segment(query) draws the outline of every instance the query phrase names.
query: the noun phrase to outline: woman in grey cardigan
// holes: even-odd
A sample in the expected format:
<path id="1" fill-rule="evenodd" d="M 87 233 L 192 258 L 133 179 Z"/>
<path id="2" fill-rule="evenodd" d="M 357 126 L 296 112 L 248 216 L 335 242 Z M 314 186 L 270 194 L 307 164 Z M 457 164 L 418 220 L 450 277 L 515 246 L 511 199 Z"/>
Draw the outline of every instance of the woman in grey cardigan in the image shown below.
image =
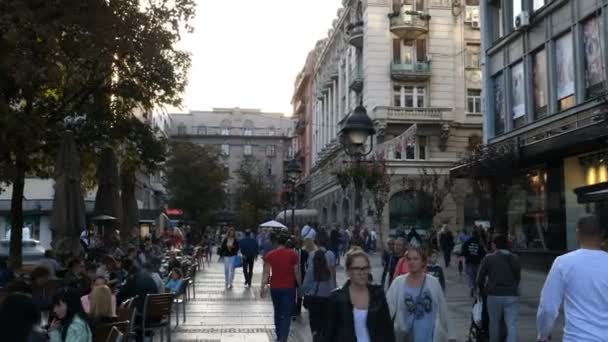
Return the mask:
<path id="1" fill-rule="evenodd" d="M 450 335 L 448 319 L 447 304 L 439 281 L 431 275 L 425 274 L 428 256 L 421 248 L 410 248 L 407 254 L 407 260 L 409 267 L 409 273 L 395 278 L 387 293 L 387 300 L 394 325 L 396 340 L 412 342 L 437 342 L 456 341 Z"/>

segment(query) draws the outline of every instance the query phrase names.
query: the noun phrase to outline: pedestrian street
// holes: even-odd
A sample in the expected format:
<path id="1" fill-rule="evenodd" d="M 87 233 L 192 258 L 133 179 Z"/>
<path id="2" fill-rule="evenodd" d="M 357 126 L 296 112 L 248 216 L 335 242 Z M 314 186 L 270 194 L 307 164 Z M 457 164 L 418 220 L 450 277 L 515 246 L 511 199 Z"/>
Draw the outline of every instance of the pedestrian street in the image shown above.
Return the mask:
<path id="1" fill-rule="evenodd" d="M 241 268 L 237 269 L 233 289 L 225 289 L 224 272 L 224 264 L 216 261 L 218 256 L 214 256 L 211 264 L 198 272 L 197 277 L 195 298 L 191 298 L 187 306 L 187 316 L 184 324 L 180 315 L 179 326 L 175 327 L 175 317 L 172 318 L 174 328 L 171 341 L 194 342 L 263 342 L 274 341 L 274 332 L 273 309 L 270 297 L 260 298 L 259 293 L 259 287 L 262 270 L 261 258 L 255 263 L 253 285 L 250 289 L 243 286 L 244 280 Z"/>
<path id="2" fill-rule="evenodd" d="M 262 270 L 262 261 L 258 259 L 254 268 L 253 287 L 249 289 L 244 287 L 242 269 L 237 269 L 233 289 L 225 290 L 224 268 L 215 255 L 211 264 L 198 272 L 196 286 L 196 298 L 192 298 L 187 305 L 187 315 L 185 324 L 180 314 L 180 324 L 175 328 L 175 317 L 172 318 L 174 328 L 171 341 L 194 342 L 263 342 L 274 341 L 273 307 L 269 297 L 259 298 L 259 286 Z M 446 292 L 451 324 L 457 341 L 463 342 L 467 341 L 471 317 L 472 300 L 468 295 L 465 276 L 458 276 L 456 263 L 446 270 Z M 534 341 L 536 337 L 536 314 L 539 296 L 545 276 L 542 272 L 523 270 L 522 275 L 521 297 L 519 323 L 520 341 Z M 312 341 L 308 324 L 307 311 L 303 310 L 302 316 L 292 323 L 289 342 L 307 342 Z M 373 275 L 375 280 L 380 279 L 382 270 L 379 254 L 375 253 L 372 257 Z M 564 318 L 560 316 L 552 340 L 560 341 Z M 337 275 L 339 287 L 346 279 L 344 268 L 340 265 Z"/>

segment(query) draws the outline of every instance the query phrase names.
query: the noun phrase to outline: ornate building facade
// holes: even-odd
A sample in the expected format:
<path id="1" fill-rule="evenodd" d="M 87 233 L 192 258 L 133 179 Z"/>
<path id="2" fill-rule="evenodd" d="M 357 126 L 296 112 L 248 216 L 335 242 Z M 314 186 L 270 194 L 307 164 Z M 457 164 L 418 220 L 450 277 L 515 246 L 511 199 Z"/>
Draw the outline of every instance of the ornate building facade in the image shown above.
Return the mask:
<path id="1" fill-rule="evenodd" d="M 378 223 L 383 230 L 416 227 L 424 230 L 440 223 L 447 223 L 454 227 L 461 227 L 475 219 L 472 215 L 465 215 L 467 198 L 471 193 L 466 181 L 458 181 L 444 202 L 443 210 L 433 217 L 421 218 L 411 204 L 416 196 L 408 180 L 426 172 L 447 177 L 450 167 L 464 155 L 472 143 L 480 140 L 482 123 L 479 12 L 479 1 L 421 0 L 345 0 L 326 37 L 318 44 L 315 64 L 312 73 L 311 154 L 310 189 L 308 196 L 308 207 L 317 209 L 321 225 L 351 226 L 355 223 L 356 213 L 360 213 L 363 224 L 369 228 Z M 353 185 L 343 188 L 339 185 L 335 173 L 351 163 L 339 143 L 339 133 L 342 123 L 359 103 L 363 105 L 374 123 L 377 133 L 373 138 L 373 150 L 369 157 L 384 160 L 391 178 L 389 198 L 381 222 L 374 222 L 373 214 L 374 204 L 369 192 L 363 191 L 362 208 L 355 208 Z"/>

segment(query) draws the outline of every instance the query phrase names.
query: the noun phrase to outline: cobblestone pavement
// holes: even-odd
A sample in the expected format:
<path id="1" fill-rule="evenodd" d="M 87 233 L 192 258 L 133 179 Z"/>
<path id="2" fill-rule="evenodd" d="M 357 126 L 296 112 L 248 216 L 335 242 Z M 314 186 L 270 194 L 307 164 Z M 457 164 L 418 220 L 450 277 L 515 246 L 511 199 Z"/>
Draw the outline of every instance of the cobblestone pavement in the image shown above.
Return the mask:
<path id="1" fill-rule="evenodd" d="M 233 290 L 224 290 L 223 264 L 217 262 L 216 256 L 210 265 L 197 274 L 196 298 L 187 303 L 187 318 L 184 324 L 181 317 L 179 326 L 175 327 L 175 318 L 173 318 L 174 331 L 172 341 L 191 342 L 265 342 L 274 341 L 274 330 L 272 305 L 269 298 L 259 298 L 259 288 L 262 266 L 260 260 L 255 264 L 253 286 L 250 290 L 243 286 L 244 280 L 241 269 L 237 270 Z M 454 266 L 447 270 L 447 295 L 451 322 L 458 342 L 466 341 L 470 320 L 472 302 L 468 295 L 465 277 L 457 274 Z M 523 277 L 519 327 L 519 342 L 535 341 L 535 320 L 538 298 L 544 279 L 544 274 L 535 272 L 524 272 Z M 307 312 L 305 312 L 292 325 L 290 342 L 308 342 L 312 340 L 308 326 Z M 373 256 L 374 279 L 379 279 L 381 272 L 379 256 Z M 559 333 L 554 334 L 554 340 L 561 341 L 561 328 L 564 322 L 560 319 L 558 326 Z M 341 266 L 338 271 L 338 283 L 342 284 L 346 277 Z"/>

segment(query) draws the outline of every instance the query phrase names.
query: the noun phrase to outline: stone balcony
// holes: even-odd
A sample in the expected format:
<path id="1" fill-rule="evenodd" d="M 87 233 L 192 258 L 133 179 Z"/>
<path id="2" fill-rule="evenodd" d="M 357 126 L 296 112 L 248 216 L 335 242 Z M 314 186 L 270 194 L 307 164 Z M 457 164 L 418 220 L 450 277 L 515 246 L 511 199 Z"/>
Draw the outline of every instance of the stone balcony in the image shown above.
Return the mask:
<path id="1" fill-rule="evenodd" d="M 384 121 L 390 123 L 440 123 L 449 119 L 447 114 L 453 110 L 450 108 L 443 108 L 431 107 L 413 108 L 382 106 L 374 107 L 374 121 Z"/>
<path id="2" fill-rule="evenodd" d="M 388 15 L 390 16 L 390 31 L 397 36 L 406 41 L 414 40 L 427 33 L 429 28 L 429 16 L 423 13 L 414 11 L 409 11 L 401 13 Z"/>
<path id="3" fill-rule="evenodd" d="M 362 48 L 363 46 L 364 29 L 363 22 L 357 22 L 359 23 L 349 24 L 348 27 L 348 42 L 349 44 L 358 48 Z"/>
<path id="4" fill-rule="evenodd" d="M 429 62 L 396 63 L 393 62 L 391 65 L 391 76 L 394 80 L 403 81 L 411 81 L 415 82 L 420 81 L 425 81 L 431 77 L 431 63 Z"/>

